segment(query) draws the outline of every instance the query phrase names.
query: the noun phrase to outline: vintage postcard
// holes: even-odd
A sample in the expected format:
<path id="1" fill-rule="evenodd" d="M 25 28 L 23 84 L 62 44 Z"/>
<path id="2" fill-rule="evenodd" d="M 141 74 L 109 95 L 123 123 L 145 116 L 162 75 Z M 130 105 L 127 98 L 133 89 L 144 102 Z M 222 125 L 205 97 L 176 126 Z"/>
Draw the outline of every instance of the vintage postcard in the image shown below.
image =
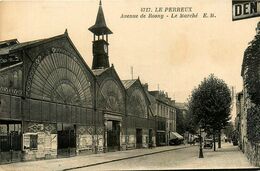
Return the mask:
<path id="1" fill-rule="evenodd" d="M 48 0 L 0 0 L 0 171 L 23 170 L 170 170 L 232 169 L 257 170 L 260 165 L 260 49 L 260 0 L 163 0 Z"/>

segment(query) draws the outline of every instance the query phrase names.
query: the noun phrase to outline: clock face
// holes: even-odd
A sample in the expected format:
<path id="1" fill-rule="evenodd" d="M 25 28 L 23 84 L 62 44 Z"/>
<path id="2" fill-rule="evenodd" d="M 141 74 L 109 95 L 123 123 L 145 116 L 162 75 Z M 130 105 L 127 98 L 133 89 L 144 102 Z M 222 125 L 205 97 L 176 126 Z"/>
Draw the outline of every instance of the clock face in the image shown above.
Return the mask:
<path id="1" fill-rule="evenodd" d="M 104 44 L 104 52 L 107 53 L 108 52 L 108 48 L 106 44 Z"/>

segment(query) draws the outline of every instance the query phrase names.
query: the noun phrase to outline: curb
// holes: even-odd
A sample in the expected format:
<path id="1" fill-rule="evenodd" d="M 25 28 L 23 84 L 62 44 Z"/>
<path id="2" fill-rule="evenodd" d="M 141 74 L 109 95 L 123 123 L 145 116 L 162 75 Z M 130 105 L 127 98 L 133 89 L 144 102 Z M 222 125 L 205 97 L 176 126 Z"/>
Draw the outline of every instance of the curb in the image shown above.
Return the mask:
<path id="1" fill-rule="evenodd" d="M 96 163 L 80 166 L 74 167 L 63 169 L 63 171 L 67 171 L 71 170 L 84 168 L 89 167 L 105 164 L 119 161 L 135 158 L 151 155 L 165 152 L 173 151 L 182 149 L 186 148 L 195 147 L 193 146 L 186 146 L 178 148 L 177 148 L 165 150 L 154 152 L 144 154 L 140 155 L 138 155 L 122 158 L 112 160 L 108 161 L 107 161 Z"/>

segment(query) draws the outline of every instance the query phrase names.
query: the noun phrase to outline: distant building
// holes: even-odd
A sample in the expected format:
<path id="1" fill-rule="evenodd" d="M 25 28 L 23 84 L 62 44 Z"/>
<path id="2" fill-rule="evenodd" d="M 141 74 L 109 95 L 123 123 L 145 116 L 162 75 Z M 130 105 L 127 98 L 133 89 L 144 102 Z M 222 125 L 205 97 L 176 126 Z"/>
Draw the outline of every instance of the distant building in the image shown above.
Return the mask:
<path id="1" fill-rule="evenodd" d="M 176 109 L 174 106 L 175 101 L 168 97 L 167 93 L 166 93 L 162 91 L 149 91 L 149 95 L 150 93 L 153 99 L 154 98 L 153 102 L 155 102 L 152 105 L 154 109 L 154 115 L 156 118 L 156 144 L 159 146 L 164 145 L 168 145 L 170 137 L 171 132 L 176 132 Z"/>

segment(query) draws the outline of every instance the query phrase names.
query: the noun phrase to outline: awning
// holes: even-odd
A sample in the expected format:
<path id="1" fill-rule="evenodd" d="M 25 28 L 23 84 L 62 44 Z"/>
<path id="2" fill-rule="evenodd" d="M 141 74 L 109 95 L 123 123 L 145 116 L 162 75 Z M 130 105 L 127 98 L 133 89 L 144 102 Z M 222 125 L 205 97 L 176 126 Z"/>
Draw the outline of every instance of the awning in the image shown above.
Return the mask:
<path id="1" fill-rule="evenodd" d="M 183 136 L 182 136 L 176 132 L 170 132 L 170 139 L 176 139 L 176 138 L 180 139 L 184 139 Z"/>

